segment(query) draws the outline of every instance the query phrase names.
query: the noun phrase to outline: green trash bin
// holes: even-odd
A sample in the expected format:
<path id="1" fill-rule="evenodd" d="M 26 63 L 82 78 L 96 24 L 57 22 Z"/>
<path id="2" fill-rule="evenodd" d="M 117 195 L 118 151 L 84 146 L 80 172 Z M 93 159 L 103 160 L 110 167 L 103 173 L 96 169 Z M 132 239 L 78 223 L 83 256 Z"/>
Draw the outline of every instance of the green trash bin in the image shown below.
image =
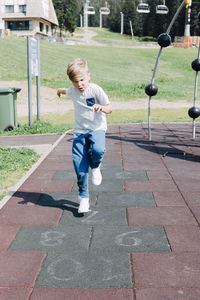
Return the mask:
<path id="1" fill-rule="evenodd" d="M 18 126 L 17 119 L 17 93 L 21 91 L 21 89 L 19 88 L 9 87 L 7 88 L 0 88 L 0 131 L 9 131 L 15 129 L 13 128 Z"/>

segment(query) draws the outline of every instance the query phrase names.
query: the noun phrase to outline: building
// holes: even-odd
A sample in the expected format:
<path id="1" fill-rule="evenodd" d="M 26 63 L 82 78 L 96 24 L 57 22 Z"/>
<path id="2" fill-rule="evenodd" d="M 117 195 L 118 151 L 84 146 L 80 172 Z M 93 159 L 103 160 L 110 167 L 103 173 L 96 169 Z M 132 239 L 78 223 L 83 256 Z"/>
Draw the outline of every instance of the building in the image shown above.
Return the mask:
<path id="1" fill-rule="evenodd" d="M 54 34 L 56 26 L 58 25 L 58 21 L 56 15 L 52 1 L 53 0 L 0 0 L 0 31 L 1 35 L 9 35 L 11 34 L 19 36 L 29 36 L 27 35 L 35 36 L 39 35 L 44 37 L 51 36 Z"/>

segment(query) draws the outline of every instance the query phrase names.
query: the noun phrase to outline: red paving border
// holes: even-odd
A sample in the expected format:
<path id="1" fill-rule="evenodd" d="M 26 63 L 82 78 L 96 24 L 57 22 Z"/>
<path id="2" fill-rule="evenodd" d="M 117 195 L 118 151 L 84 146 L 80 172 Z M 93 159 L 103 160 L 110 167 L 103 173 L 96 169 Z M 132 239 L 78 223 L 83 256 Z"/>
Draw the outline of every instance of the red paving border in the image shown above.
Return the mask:
<path id="1" fill-rule="evenodd" d="M 63 211 L 57 208 L 41 207 L 34 205 L 42 192 L 69 192 L 72 188 L 74 181 L 51 181 L 52 175 L 55 171 L 67 170 L 72 172 L 73 168 L 71 160 L 71 144 L 72 134 L 67 135 L 19 189 L 16 193 L 0 211 L 0 300 L 75 300 L 158 300 L 195 300 L 200 299 L 200 186 L 200 145 L 199 141 L 200 131 L 197 127 L 196 140 L 192 140 L 191 124 L 152 124 L 152 143 L 147 141 L 147 126 L 139 124 L 132 125 L 110 126 L 107 135 L 107 152 L 105 156 L 105 163 L 110 160 L 117 161 L 121 160 L 125 170 L 145 170 L 150 181 L 143 182 L 125 181 L 125 192 L 144 192 L 149 191 L 153 193 L 157 207 L 127 207 L 128 226 L 163 226 L 171 247 L 172 253 L 132 253 L 131 258 L 133 282 L 133 289 L 72 289 L 34 288 L 34 284 L 46 255 L 44 252 L 24 252 L 8 251 L 9 247 L 22 225 L 45 226 L 57 226 Z M 52 143 L 56 140 L 56 136 L 49 135 L 45 137 L 38 136 L 33 139 L 29 137 L 18 138 L 18 143 L 26 144 L 31 143 Z M 15 145 L 17 138 L 4 139 L 0 136 L 0 145 Z M 168 151 L 185 151 L 187 156 L 168 155 L 163 158 L 162 154 Z M 115 145 L 120 142 L 120 150 Z"/>

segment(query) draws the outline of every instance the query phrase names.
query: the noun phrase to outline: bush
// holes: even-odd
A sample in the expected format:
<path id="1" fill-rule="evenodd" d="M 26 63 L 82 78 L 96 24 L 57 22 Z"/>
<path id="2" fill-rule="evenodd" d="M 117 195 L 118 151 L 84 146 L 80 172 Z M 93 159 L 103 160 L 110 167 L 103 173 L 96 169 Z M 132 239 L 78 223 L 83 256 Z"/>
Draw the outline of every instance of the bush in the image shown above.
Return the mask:
<path id="1" fill-rule="evenodd" d="M 151 36 L 142 36 L 144 37 L 140 37 L 139 40 L 145 42 L 157 42 L 157 39 Z"/>

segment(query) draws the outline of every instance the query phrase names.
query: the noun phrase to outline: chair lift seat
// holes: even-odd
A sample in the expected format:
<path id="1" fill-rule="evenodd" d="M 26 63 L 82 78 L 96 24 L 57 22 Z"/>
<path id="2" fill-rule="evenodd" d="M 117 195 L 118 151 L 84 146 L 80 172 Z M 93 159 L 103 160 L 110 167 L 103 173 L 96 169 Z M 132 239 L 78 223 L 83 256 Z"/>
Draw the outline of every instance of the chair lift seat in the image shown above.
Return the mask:
<path id="1" fill-rule="evenodd" d="M 109 15 L 110 13 L 110 9 L 107 7 L 101 7 L 100 9 L 100 13 L 104 15 Z"/>
<path id="2" fill-rule="evenodd" d="M 139 3 L 141 4 L 138 4 L 137 9 L 136 9 L 138 13 L 150 13 L 150 9 L 148 4 L 143 3 Z"/>
<path id="3" fill-rule="evenodd" d="M 92 14 L 96 14 L 95 13 L 94 7 L 90 6 L 88 6 L 86 13 L 89 14 L 94 15 Z"/>
<path id="4" fill-rule="evenodd" d="M 167 6 L 165 5 L 157 5 L 156 9 L 156 13 L 159 14 L 168 14 L 169 10 Z"/>

